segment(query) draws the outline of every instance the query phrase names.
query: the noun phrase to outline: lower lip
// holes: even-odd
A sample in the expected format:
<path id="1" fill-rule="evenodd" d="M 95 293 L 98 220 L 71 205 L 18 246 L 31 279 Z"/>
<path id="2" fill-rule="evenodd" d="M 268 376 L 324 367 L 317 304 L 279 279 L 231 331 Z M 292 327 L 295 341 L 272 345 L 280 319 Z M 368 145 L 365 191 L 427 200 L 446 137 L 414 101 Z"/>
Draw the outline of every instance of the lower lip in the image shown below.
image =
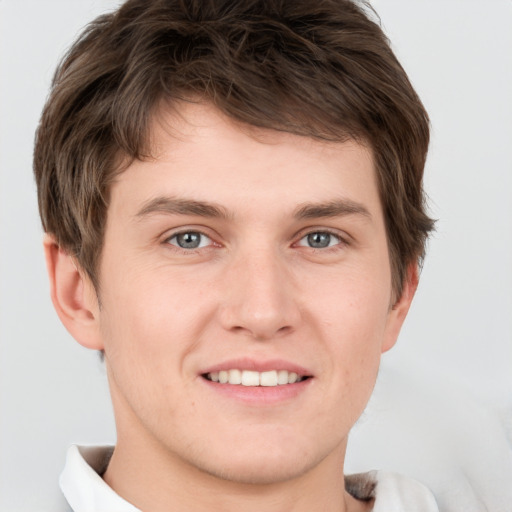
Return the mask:
<path id="1" fill-rule="evenodd" d="M 304 392 L 310 386 L 313 379 L 309 378 L 299 382 L 292 384 L 273 386 L 250 386 L 223 384 L 211 381 L 201 376 L 201 380 L 213 391 L 231 399 L 240 401 L 256 405 L 272 405 L 277 404 L 294 399 Z"/>

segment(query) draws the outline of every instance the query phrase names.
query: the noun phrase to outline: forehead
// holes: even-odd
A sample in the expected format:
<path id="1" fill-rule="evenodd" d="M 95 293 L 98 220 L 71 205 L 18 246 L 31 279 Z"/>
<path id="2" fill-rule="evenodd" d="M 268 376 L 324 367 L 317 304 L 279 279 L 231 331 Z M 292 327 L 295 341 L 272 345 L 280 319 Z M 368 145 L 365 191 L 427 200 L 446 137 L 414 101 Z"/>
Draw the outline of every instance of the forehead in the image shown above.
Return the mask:
<path id="1" fill-rule="evenodd" d="M 157 158 L 169 150 L 175 150 L 179 144 L 186 145 L 201 143 L 207 144 L 209 140 L 214 143 L 212 149 L 216 149 L 221 140 L 226 143 L 234 142 L 237 146 L 243 143 L 247 149 L 259 144 L 261 150 L 265 145 L 270 152 L 272 147 L 278 146 L 282 148 L 294 146 L 297 153 L 307 152 L 318 155 L 322 153 L 327 154 L 339 151 L 341 147 L 358 147 L 367 152 L 367 158 L 373 158 L 370 144 L 363 140 L 355 141 L 352 137 L 340 135 L 338 140 L 329 140 L 320 136 L 299 134 L 279 129 L 264 128 L 242 122 L 229 116 L 208 101 L 196 99 L 190 101 L 160 102 L 153 113 L 150 125 L 150 151 L 152 156 Z M 304 132 L 316 134 L 317 130 L 304 128 Z"/>
<path id="2" fill-rule="evenodd" d="M 367 146 L 351 140 L 343 142 L 329 142 L 279 131 L 262 129 L 236 122 L 208 103 L 183 103 L 160 109 L 153 116 L 150 134 L 151 158 L 133 161 L 118 177 L 112 191 L 112 200 L 122 196 L 124 204 L 130 200 L 137 202 L 146 201 L 155 195 L 182 196 L 201 201 L 216 201 L 244 209 L 260 202 L 293 206 L 303 202 L 325 201 L 335 197 L 346 196 L 371 204 L 378 200 L 372 152 Z"/>

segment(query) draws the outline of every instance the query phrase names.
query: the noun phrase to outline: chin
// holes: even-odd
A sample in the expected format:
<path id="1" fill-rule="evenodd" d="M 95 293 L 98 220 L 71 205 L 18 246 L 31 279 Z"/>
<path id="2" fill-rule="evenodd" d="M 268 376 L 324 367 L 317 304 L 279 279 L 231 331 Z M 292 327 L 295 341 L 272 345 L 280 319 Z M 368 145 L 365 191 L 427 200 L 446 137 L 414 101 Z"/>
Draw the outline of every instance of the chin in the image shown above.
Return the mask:
<path id="1" fill-rule="evenodd" d="M 319 450 L 296 443 L 273 443 L 263 444 L 255 439 L 242 444 L 227 443 L 219 450 L 209 450 L 194 454 L 188 453 L 188 462 L 201 472 L 223 480 L 240 484 L 253 485 L 263 485 L 276 484 L 298 478 L 310 471 L 324 460 L 331 449 Z"/>
<path id="2" fill-rule="evenodd" d="M 304 460 L 300 462 L 297 459 L 289 461 L 281 459 L 277 462 L 273 456 L 265 460 L 246 460 L 236 463 L 230 462 L 223 465 L 215 465 L 205 463 L 201 469 L 206 473 L 216 478 L 239 484 L 252 485 L 266 485 L 277 484 L 298 478 L 313 468 L 316 464 L 313 462 Z"/>

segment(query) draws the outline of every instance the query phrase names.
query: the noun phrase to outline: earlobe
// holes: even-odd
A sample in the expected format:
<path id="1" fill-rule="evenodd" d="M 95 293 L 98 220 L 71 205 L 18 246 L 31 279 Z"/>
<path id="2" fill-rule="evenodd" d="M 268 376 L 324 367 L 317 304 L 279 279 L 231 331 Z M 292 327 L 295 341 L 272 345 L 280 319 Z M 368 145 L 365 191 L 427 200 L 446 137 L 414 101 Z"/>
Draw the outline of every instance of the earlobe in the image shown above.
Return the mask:
<path id="1" fill-rule="evenodd" d="M 395 303 L 392 307 L 388 315 L 386 330 L 382 346 L 382 353 L 390 350 L 395 344 L 412 302 L 419 282 L 419 271 L 417 263 L 415 262 L 410 264 L 407 270 L 407 276 L 405 280 L 400 298 Z"/>
<path id="2" fill-rule="evenodd" d="M 61 321 L 68 331 L 81 345 L 94 350 L 103 350 L 103 345 L 99 327 L 99 306 L 95 291 L 89 278 L 85 276 L 84 272 L 80 271 L 73 257 L 60 247 L 52 235 L 45 235 L 44 244 L 44 249 L 50 285 L 51 298 L 56 311 Z"/>

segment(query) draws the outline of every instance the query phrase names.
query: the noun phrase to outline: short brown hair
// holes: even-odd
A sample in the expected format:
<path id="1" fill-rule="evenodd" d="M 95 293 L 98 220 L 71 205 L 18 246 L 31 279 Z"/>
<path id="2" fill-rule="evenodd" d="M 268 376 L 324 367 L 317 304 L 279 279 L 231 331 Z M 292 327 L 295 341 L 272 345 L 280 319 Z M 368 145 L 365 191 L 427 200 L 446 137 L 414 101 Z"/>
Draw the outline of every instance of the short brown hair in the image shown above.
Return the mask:
<path id="1" fill-rule="evenodd" d="M 58 67 L 37 133 L 34 160 L 40 212 L 44 229 L 55 236 L 60 246 L 72 254 L 98 287 L 98 268 L 109 201 L 109 188 L 122 160 L 142 159 L 149 154 L 148 132 L 153 113 L 160 101 L 199 98 L 210 102 L 230 117 L 249 125 L 339 142 L 351 137 L 372 147 L 386 225 L 395 296 L 400 296 L 408 264 L 423 257 L 426 239 L 434 223 L 426 214 L 422 179 L 429 140 L 429 121 L 425 110 L 367 3 L 346 0 L 129 0 L 115 12 L 98 17 L 84 31 Z"/>

